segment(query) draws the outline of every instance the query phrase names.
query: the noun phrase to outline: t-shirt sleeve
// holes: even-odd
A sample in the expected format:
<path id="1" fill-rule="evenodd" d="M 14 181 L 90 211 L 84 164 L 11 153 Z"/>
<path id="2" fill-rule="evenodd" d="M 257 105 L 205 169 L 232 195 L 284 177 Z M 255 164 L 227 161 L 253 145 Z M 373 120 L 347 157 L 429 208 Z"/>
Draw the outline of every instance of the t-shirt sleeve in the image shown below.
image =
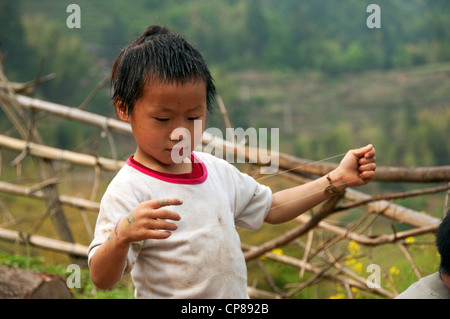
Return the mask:
<path id="1" fill-rule="evenodd" d="M 101 201 L 99 214 L 98 216 L 94 234 L 94 238 L 89 247 L 88 254 L 88 263 L 90 266 L 91 259 L 101 244 L 108 240 L 110 234 L 114 229 L 117 221 L 133 209 L 134 207 L 133 203 L 129 203 L 125 201 L 126 195 L 122 193 L 122 197 L 115 193 L 114 190 L 108 189 Z M 134 265 L 136 261 L 139 251 L 142 246 L 143 242 L 131 243 L 127 258 L 127 262 L 124 269 L 124 273 L 129 273 Z"/>
<path id="2" fill-rule="evenodd" d="M 235 167 L 230 165 L 230 171 L 231 169 L 235 188 L 235 212 L 234 210 L 235 226 L 242 227 L 252 230 L 257 230 L 262 226 L 272 204 L 272 192 L 270 188 L 257 182 L 257 181 L 247 174 L 241 172 Z"/>

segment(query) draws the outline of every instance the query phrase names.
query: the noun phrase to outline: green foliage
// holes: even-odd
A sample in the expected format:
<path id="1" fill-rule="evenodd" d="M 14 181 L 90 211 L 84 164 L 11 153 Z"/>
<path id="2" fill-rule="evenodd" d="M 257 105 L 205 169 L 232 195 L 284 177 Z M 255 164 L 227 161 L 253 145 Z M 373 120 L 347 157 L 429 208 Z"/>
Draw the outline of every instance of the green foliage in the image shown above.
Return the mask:
<path id="1" fill-rule="evenodd" d="M 94 59 L 88 53 L 80 37 L 63 32 L 55 21 L 46 21 L 45 17 L 37 15 L 24 20 L 24 27 L 27 33 L 27 43 L 32 47 L 35 52 L 35 56 L 41 58 L 44 63 L 43 71 L 56 73 L 56 78 L 52 81 L 42 86 L 42 94 L 52 101 L 68 104 L 81 104 L 79 92 L 84 92 L 86 96 L 95 84 L 95 80 L 98 76 Z"/>
<path id="2" fill-rule="evenodd" d="M 132 6 L 117 0 L 113 0 L 103 4 L 84 0 L 77 1 L 82 11 L 82 27 L 78 30 L 69 30 L 65 24 L 67 2 L 23 0 L 19 2 L 10 0 L 5 2 L 6 19 L 15 23 L 5 31 L 20 34 L 26 33 L 37 42 L 55 52 L 59 50 L 56 46 L 66 46 L 68 51 L 74 51 L 76 44 L 68 45 L 61 37 L 53 37 L 54 45 L 49 45 L 47 38 L 55 34 L 46 24 L 56 24 L 62 37 L 78 37 L 83 40 L 84 48 L 90 47 L 94 56 L 107 57 L 110 61 L 117 53 L 119 48 L 127 43 L 150 24 L 158 23 L 168 25 L 189 37 L 204 53 L 209 63 L 235 69 L 247 68 L 270 69 L 282 67 L 296 70 L 319 69 L 328 72 L 342 72 L 408 66 L 450 60 L 449 4 L 444 1 L 380 1 L 382 28 L 376 30 L 368 29 L 365 23 L 368 16 L 366 9 L 368 4 L 358 0 L 335 1 L 331 0 L 315 1 L 286 0 L 281 3 L 273 0 L 227 1 L 134 1 Z M 24 30 L 17 21 L 22 21 L 29 26 Z M 19 43 L 12 46 L 14 53 L 18 53 Z M 22 20 L 16 17 L 22 12 Z M 23 39 L 20 35 L 15 41 Z"/>

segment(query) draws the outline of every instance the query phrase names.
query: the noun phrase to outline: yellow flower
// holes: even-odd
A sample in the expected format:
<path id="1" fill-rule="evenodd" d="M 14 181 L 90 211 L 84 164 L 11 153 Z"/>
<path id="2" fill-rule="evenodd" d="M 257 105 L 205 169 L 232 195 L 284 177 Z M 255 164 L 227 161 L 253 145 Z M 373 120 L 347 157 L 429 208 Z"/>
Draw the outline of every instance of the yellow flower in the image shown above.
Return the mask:
<path id="1" fill-rule="evenodd" d="M 405 239 L 405 243 L 409 243 L 407 244 L 413 243 L 415 242 L 415 238 L 411 236 L 406 238 Z"/>
<path id="2" fill-rule="evenodd" d="M 357 273 L 361 274 L 362 270 L 363 267 L 361 262 L 359 262 L 354 265 L 353 266 L 353 271 Z"/>
<path id="3" fill-rule="evenodd" d="M 355 272 L 357 273 L 361 273 L 363 268 L 363 266 L 361 262 L 356 262 L 358 261 L 354 258 L 350 258 L 345 261 L 345 265 L 347 266 Z"/>
<path id="4" fill-rule="evenodd" d="M 355 241 L 351 240 L 348 244 L 347 248 L 351 255 L 355 255 L 360 253 L 361 248 L 360 247 Z"/>
<path id="5" fill-rule="evenodd" d="M 276 249 L 272 249 L 271 252 L 278 255 L 283 255 L 283 250 L 279 248 L 274 248 Z"/>
<path id="6" fill-rule="evenodd" d="M 271 250 L 271 253 L 279 255 L 283 255 L 283 250 L 279 248 L 275 248 Z M 267 258 L 265 257 L 267 256 L 263 255 L 259 257 L 261 260 L 265 260 Z"/>
<path id="7" fill-rule="evenodd" d="M 347 259 L 345 262 L 345 266 L 346 264 L 347 266 L 356 264 L 356 259 L 354 258 L 349 258 L 351 259 Z"/>
<path id="8" fill-rule="evenodd" d="M 339 293 L 335 295 L 329 297 L 329 299 L 344 299 L 345 297 L 345 295 L 341 293 Z"/>
<path id="9" fill-rule="evenodd" d="M 390 275 L 399 275 L 400 271 L 397 267 L 393 266 L 392 266 L 389 271 Z"/>

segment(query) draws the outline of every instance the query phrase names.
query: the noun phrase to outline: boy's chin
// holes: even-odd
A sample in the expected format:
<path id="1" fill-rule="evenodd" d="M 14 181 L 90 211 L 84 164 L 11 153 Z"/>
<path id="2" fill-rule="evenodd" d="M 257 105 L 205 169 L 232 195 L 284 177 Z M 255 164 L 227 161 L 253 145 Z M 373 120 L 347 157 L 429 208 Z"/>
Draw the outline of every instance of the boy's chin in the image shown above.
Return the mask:
<path id="1" fill-rule="evenodd" d="M 187 152 L 189 151 L 186 149 L 182 149 L 180 150 L 173 150 L 172 149 L 170 158 L 171 162 L 170 164 L 177 164 L 186 163 L 190 162 L 190 156 L 189 156 L 191 152 Z"/>

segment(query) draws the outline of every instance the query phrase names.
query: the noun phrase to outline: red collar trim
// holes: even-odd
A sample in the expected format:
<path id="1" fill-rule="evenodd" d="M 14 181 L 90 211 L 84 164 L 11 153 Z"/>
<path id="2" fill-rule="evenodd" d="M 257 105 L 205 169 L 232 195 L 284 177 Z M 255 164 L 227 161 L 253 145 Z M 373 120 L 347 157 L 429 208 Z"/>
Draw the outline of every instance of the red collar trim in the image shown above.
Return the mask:
<path id="1" fill-rule="evenodd" d="M 151 169 L 140 163 L 134 160 L 134 158 L 132 155 L 127 161 L 127 165 L 134 168 L 142 173 L 160 180 L 171 183 L 180 184 L 201 184 L 206 180 L 207 176 L 207 170 L 205 164 L 193 153 L 191 153 L 191 160 L 193 164 L 193 168 L 191 173 L 183 174 L 172 174 L 159 172 L 155 170 Z"/>

